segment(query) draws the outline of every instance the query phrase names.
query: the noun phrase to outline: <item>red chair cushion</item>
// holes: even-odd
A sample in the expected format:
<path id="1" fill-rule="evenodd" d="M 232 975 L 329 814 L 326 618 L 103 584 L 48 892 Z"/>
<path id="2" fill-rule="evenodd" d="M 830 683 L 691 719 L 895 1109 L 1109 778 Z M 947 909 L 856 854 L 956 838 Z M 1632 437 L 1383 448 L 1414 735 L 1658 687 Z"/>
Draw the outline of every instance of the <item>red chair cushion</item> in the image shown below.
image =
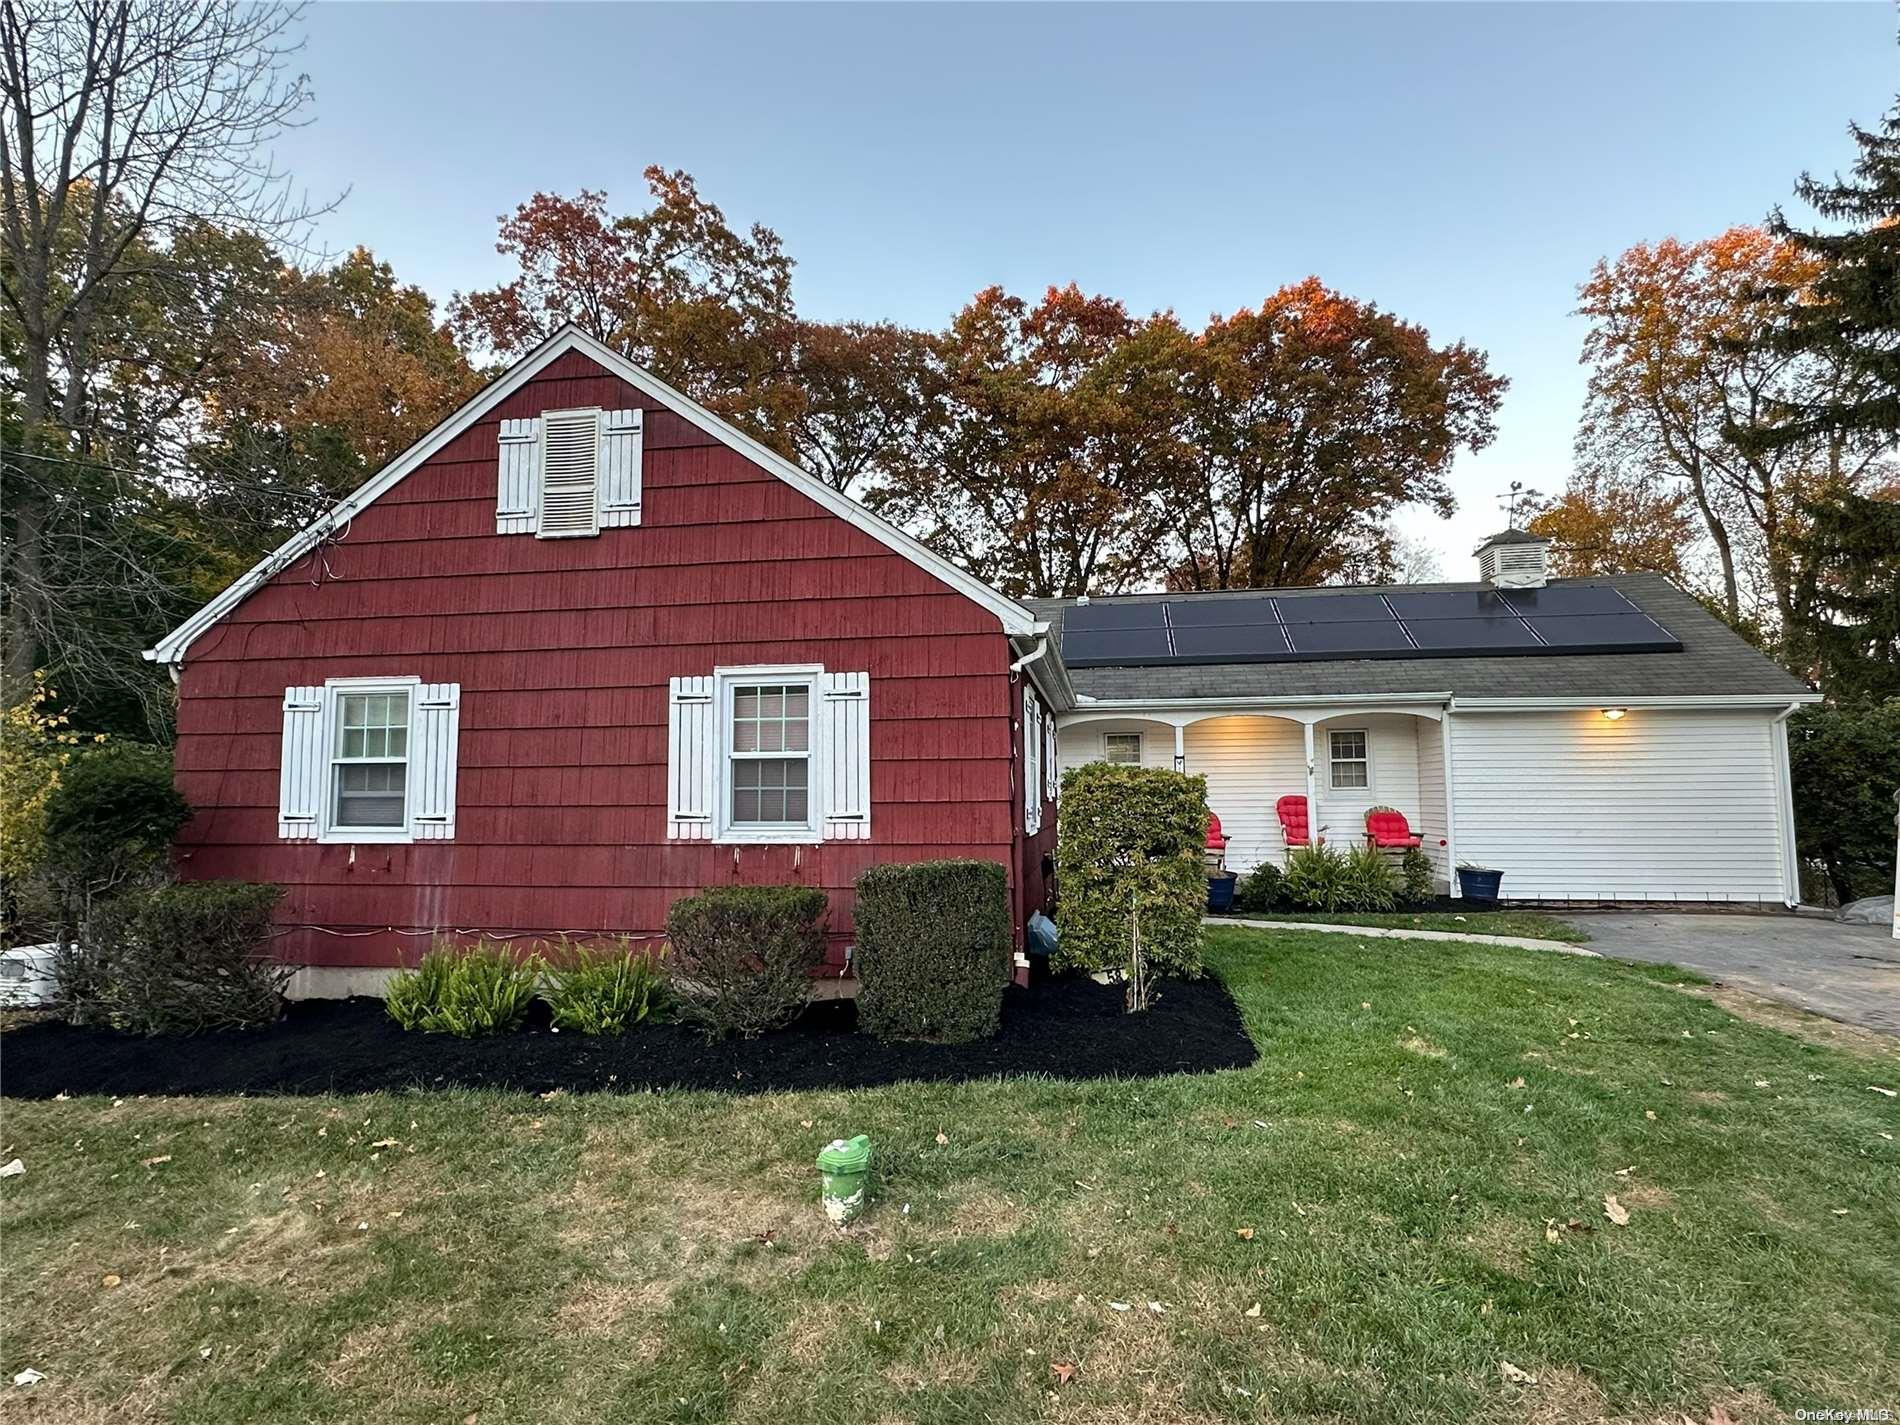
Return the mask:
<path id="1" fill-rule="evenodd" d="M 1279 798 L 1276 804 L 1276 813 L 1281 824 L 1285 843 L 1290 846 L 1302 846 L 1310 843 L 1310 822 L 1307 799 L 1300 795 L 1287 795 Z"/>
<path id="2" fill-rule="evenodd" d="M 1394 811 L 1371 811 L 1366 814 L 1366 829 L 1375 846 L 1382 848 L 1395 847 L 1411 848 L 1422 845 L 1422 837 L 1413 833 L 1406 818 L 1402 813 Z"/>
<path id="3" fill-rule="evenodd" d="M 1205 842 L 1208 850 L 1224 850 L 1230 840 L 1223 833 L 1218 816 L 1210 812 L 1207 825 Z"/>

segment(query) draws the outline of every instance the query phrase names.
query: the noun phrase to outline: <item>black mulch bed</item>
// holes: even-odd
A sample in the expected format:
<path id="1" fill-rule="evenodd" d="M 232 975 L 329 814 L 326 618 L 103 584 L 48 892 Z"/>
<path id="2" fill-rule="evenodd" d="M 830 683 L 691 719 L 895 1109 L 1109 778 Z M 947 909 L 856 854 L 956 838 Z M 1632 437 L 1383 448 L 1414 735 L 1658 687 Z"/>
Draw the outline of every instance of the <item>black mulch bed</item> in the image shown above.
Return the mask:
<path id="1" fill-rule="evenodd" d="M 649 1024 L 614 1038 L 550 1032 L 545 1005 L 537 1003 L 524 1031 L 472 1040 L 403 1031 L 374 999 L 296 1002 L 279 1025 L 263 1031 L 225 1031 L 187 1038 L 149 1038 L 44 1021 L 0 1034 L 0 1095 L 23 1100 L 75 1095 L 312 1094 L 460 1087 L 623 1092 L 667 1088 L 754 1092 L 871 1087 L 906 1081 L 961 1081 L 1003 1075 L 1036 1074 L 1071 1080 L 1211 1071 L 1250 1065 L 1258 1055 L 1232 999 L 1217 977 L 1165 984 L 1146 1015 L 1124 1014 L 1121 988 L 1075 977 L 1007 991 L 998 1037 L 970 1045 L 886 1044 L 856 1032 L 856 1005 L 846 1000 L 815 1004 L 790 1028 L 752 1040 L 709 1044 L 695 1032 L 674 1024 Z"/>
<path id="2" fill-rule="evenodd" d="M 1401 903 L 1390 914 L 1433 914 L 1442 913 L 1480 915 L 1497 912 L 1518 911 L 1538 908 L 1527 902 L 1486 901 L 1452 898 L 1447 895 L 1437 895 L 1428 900 Z M 1271 919 L 1281 913 L 1298 913 L 1302 908 L 1284 904 L 1270 911 L 1244 911 L 1235 909 L 1214 914 L 1236 918 Z"/>

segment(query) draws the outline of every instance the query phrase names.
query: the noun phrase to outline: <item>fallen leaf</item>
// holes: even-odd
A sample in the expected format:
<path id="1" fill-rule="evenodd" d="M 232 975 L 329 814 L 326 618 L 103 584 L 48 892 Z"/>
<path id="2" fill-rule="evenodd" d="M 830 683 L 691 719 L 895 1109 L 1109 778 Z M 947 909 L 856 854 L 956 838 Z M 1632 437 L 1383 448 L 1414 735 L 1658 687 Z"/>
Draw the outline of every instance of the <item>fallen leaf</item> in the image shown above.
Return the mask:
<path id="1" fill-rule="evenodd" d="M 1629 1224 L 1630 1216 L 1628 1210 L 1618 1200 L 1615 1194 L 1606 1194 L 1603 1200 L 1605 1216 L 1615 1224 L 1620 1226 Z"/>
<path id="2" fill-rule="evenodd" d="M 1555 1219 L 1548 1219 L 1545 1228 L 1545 1235 L 1547 1242 L 1555 1244 L 1560 1241 L 1560 1235 L 1555 1223 Z"/>
<path id="3" fill-rule="evenodd" d="M 1507 1087 L 1514 1089 L 1521 1089 L 1526 1087 L 1526 1079 L 1522 1076 L 1518 1076 L 1511 1081 Z"/>
<path id="4" fill-rule="evenodd" d="M 19 1176 L 24 1174 L 26 1170 L 23 1161 L 17 1157 L 0 1166 L 0 1178 Z"/>
<path id="5" fill-rule="evenodd" d="M 386 1138 L 374 1142 L 369 1146 L 373 1149 L 384 1149 L 392 1147 L 400 1146 L 399 1140 L 392 1138 Z"/>
<path id="6" fill-rule="evenodd" d="M 1147 1302 L 1147 1309 L 1153 1314 L 1163 1314 L 1167 1309 L 1164 1303 L 1156 1300 L 1151 1300 Z"/>
<path id="7" fill-rule="evenodd" d="M 147 1158 L 142 1160 L 141 1165 L 148 1168 L 163 1164 L 172 1161 L 172 1155 L 167 1154 Z"/>
<path id="8" fill-rule="evenodd" d="M 1532 1385 L 1536 1384 L 1536 1377 L 1522 1370 L 1507 1359 L 1501 1359 L 1499 1363 L 1500 1374 L 1507 1383 Z"/>
<path id="9" fill-rule="evenodd" d="M 812 1128 L 814 1124 L 812 1120 L 801 1120 L 800 1123 L 801 1128 L 808 1129 Z"/>
<path id="10" fill-rule="evenodd" d="M 19 1372 L 12 1377 L 12 1384 L 17 1387 L 31 1387 L 47 1378 L 43 1373 L 33 1368 L 28 1368 Z"/>
<path id="11" fill-rule="evenodd" d="M 564 1090 L 558 1087 L 542 1093 L 538 1097 L 544 1101 L 551 1101 L 563 1095 Z"/>
<path id="12" fill-rule="evenodd" d="M 1620 1169 L 1616 1170 L 1614 1175 L 1619 1178 L 1627 1178 L 1634 1172 L 1634 1164 Z"/>
<path id="13" fill-rule="evenodd" d="M 1770 1081 L 1763 1079 L 1758 1079 L 1754 1081 L 1754 1086 L 1758 1088 L 1766 1088 L 1770 1087 Z"/>
<path id="14" fill-rule="evenodd" d="M 1645 1109 L 1644 1114 L 1645 1119 L 1649 1121 L 1657 1121 L 1657 1113 L 1653 1110 Z"/>
<path id="15" fill-rule="evenodd" d="M 1900 1092 L 1893 1089 L 1869 1084 L 1868 1088 L 1872 1091 L 1890 1098 L 1900 1096 Z"/>
<path id="16" fill-rule="evenodd" d="M 1059 1385 L 1066 1385 L 1073 1379 L 1076 1373 L 1076 1366 L 1071 1362 L 1051 1362 L 1051 1371 Z"/>
<path id="17" fill-rule="evenodd" d="M 1120 1312 L 1126 1312 L 1131 1310 L 1131 1303 L 1111 1301 L 1107 1303 L 1111 1309 Z"/>
<path id="18" fill-rule="evenodd" d="M 1487 1318 L 1492 1315 L 1493 1307 L 1493 1300 L 1488 1298 L 1481 1304 L 1479 1312 L 1480 1316 Z"/>
<path id="19" fill-rule="evenodd" d="M 1262 1307 L 1259 1302 L 1255 1302 L 1250 1307 L 1246 1309 L 1243 1315 L 1248 1318 L 1258 1318 L 1262 1312 Z"/>
<path id="20" fill-rule="evenodd" d="M 1849 1210 L 1845 1208 L 1837 1208 L 1832 1210 L 1832 1214 L 1838 1216 L 1843 1216 L 1848 1215 Z"/>
<path id="21" fill-rule="evenodd" d="M 947 1135 L 940 1130 L 935 1136 L 935 1141 L 939 1146 L 946 1145 L 949 1141 Z"/>
<path id="22" fill-rule="evenodd" d="M 1254 1238 L 1255 1230 L 1251 1227 L 1242 1227 L 1236 1229 L 1236 1236 L 1241 1240 L 1246 1241 L 1250 1241 Z"/>
<path id="23" fill-rule="evenodd" d="M 115 1288 L 121 1285 L 122 1279 L 118 1274 L 106 1274 L 102 1279 L 101 1285 L 104 1289 L 109 1289 Z"/>

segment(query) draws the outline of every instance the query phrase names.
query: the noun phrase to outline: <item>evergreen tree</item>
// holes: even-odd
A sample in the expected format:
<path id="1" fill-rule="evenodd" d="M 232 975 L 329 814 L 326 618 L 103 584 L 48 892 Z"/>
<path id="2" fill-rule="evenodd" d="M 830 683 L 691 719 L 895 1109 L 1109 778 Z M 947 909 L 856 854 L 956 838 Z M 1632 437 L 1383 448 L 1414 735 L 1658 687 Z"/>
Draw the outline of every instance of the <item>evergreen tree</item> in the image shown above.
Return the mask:
<path id="1" fill-rule="evenodd" d="M 1745 437 L 1765 449 L 1834 434 L 1857 446 L 1879 446 L 1900 436 L 1900 100 L 1875 130 L 1849 126 L 1860 153 L 1849 176 L 1823 180 L 1804 172 L 1796 186 L 1796 195 L 1825 219 L 1846 226 L 1838 231 L 1796 229 L 1777 208 L 1768 219 L 1770 232 L 1824 263 L 1823 272 L 1767 339 L 1774 348 L 1792 355 L 1817 356 L 1834 366 L 1840 378 L 1815 401 L 1786 413 L 1789 419 L 1755 427 Z"/>
<path id="2" fill-rule="evenodd" d="M 1814 680 L 1833 703 L 1900 699 L 1900 501 L 1847 494 L 1808 507 L 1808 527 L 1796 546 L 1798 601 L 1806 618 L 1785 630 L 1790 664 Z"/>

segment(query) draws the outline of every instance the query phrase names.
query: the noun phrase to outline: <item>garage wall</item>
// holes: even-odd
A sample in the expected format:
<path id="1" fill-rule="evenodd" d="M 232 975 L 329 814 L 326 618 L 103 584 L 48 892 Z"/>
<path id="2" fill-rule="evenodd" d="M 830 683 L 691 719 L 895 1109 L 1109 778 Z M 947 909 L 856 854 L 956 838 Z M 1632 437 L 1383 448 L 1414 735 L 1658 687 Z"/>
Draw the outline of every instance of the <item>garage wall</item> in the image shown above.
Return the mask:
<path id="1" fill-rule="evenodd" d="M 1596 710 L 1528 713 L 1458 713 L 1453 720 L 1452 792 L 1459 859 L 1504 868 L 1503 893 L 1510 898 L 1782 901 L 1785 863 L 1771 716 L 1755 712 L 1632 711 L 1616 722 Z"/>

